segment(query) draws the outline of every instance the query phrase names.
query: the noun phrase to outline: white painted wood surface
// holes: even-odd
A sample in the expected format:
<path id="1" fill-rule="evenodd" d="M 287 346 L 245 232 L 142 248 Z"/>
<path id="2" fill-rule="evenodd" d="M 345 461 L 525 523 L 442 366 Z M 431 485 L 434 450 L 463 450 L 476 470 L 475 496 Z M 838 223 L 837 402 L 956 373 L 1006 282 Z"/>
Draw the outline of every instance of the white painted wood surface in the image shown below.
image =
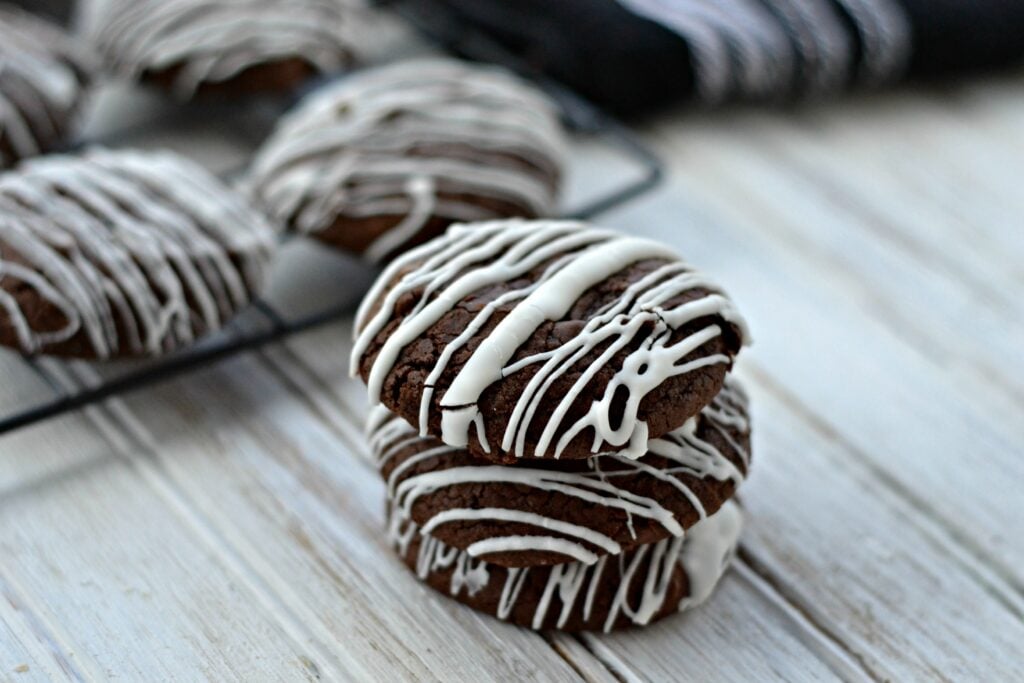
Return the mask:
<path id="1" fill-rule="evenodd" d="M 366 461 L 362 436 L 363 388 L 345 376 L 351 323 L 341 322 L 95 409 L 0 438 L 0 680 L 618 680 L 1024 680 L 1024 305 L 1019 294 L 1024 283 L 1024 83 L 1016 73 L 935 89 L 918 88 L 783 111 L 677 112 L 646 124 L 643 131 L 670 163 L 670 180 L 660 192 L 604 218 L 605 224 L 666 240 L 726 284 L 751 320 L 757 342 L 739 362 L 755 402 L 755 467 L 742 499 L 750 514 L 738 563 L 707 606 L 647 629 L 609 635 L 535 634 L 476 614 L 420 586 L 387 550 L 382 531 L 382 486 Z M 112 90 L 104 96 L 91 131 L 101 137 L 129 117 L 135 132 L 117 136 L 133 144 L 172 146 L 223 172 L 247 159 L 260 128 L 190 116 L 170 122 L 157 99 Z M 352 262 L 295 242 L 279 261 L 271 298 L 292 312 L 368 276 Z M 0 410 L 45 395 L 46 388 L 13 354 L 0 354 Z M 620 169 L 595 145 L 579 147 L 571 195 L 578 197 Z M 108 369 L 50 362 L 68 384 L 89 385 Z"/>

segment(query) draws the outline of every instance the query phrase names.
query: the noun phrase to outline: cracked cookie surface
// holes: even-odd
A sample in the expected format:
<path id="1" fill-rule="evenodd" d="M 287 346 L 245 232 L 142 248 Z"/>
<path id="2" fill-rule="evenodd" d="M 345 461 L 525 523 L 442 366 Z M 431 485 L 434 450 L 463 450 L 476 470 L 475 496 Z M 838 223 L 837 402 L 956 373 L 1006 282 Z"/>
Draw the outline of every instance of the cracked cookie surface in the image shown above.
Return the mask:
<path id="1" fill-rule="evenodd" d="M 515 220 L 453 226 L 446 234 L 397 259 L 385 270 L 361 307 L 351 368 L 367 382 L 372 403 L 379 403 L 445 444 L 468 449 L 474 456 L 506 463 L 522 458 L 586 458 L 599 453 L 615 453 L 636 459 L 646 453 L 648 441 L 677 429 L 715 398 L 746 336 L 744 322 L 729 298 L 708 278 L 686 265 L 665 245 L 570 221 L 531 221 Z"/>

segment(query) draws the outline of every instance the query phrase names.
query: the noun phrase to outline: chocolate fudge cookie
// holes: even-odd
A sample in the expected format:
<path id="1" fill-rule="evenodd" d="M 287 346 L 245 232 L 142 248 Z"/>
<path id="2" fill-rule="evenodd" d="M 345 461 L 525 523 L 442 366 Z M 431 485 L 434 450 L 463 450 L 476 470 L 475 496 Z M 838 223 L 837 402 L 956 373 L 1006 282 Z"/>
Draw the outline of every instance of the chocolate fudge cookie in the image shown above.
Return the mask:
<path id="1" fill-rule="evenodd" d="M 322 89 L 287 118 L 257 156 L 248 184 L 251 193 L 276 217 L 295 231 L 311 235 L 340 248 L 378 262 L 443 232 L 453 222 L 518 216 L 535 217 L 553 214 L 563 172 L 565 145 L 556 106 L 532 86 L 501 69 L 468 64 L 449 59 L 420 59 L 365 71 Z"/>
<path id="2" fill-rule="evenodd" d="M 260 285 L 276 236 L 264 217 L 220 181 L 196 165 L 173 154 L 96 150 L 78 157 L 56 156 L 26 162 L 17 170 L 0 175 L 0 343 L 30 354 L 51 354 L 103 359 L 160 354 L 186 346 L 207 332 L 219 328 L 236 311 L 247 304 Z"/>
<path id="3" fill-rule="evenodd" d="M 507 568 L 489 564 L 443 544 L 392 509 L 389 536 L 400 557 L 428 586 L 475 609 L 532 629 L 559 629 L 569 631 L 598 630 L 606 632 L 616 628 L 645 625 L 673 613 L 699 605 L 708 598 L 730 562 L 742 528 L 742 514 L 736 502 L 729 501 L 718 512 L 688 530 L 685 536 L 668 538 L 651 545 L 642 546 L 617 557 L 603 557 L 591 564 L 580 562 L 529 568 Z"/>
<path id="4" fill-rule="evenodd" d="M 94 68 L 94 61 L 86 50 L 57 27 L 11 6 L 0 4 L 0 169 L 12 166 L 19 160 L 52 150 L 66 142 L 73 132 Z"/>
<path id="5" fill-rule="evenodd" d="M 734 380 L 727 380 L 724 390 L 702 412 L 679 429 L 649 443 L 647 455 L 634 461 L 614 454 L 583 460 L 531 460 L 501 467 L 473 457 L 466 450 L 447 446 L 431 436 L 419 436 L 413 426 L 379 406 L 369 419 L 369 441 L 395 507 L 436 540 L 489 563 L 511 568 L 578 561 L 591 564 L 604 555 L 615 555 L 674 536 L 682 536 L 685 530 L 716 512 L 735 492 L 748 470 L 750 434 L 745 395 Z"/>
<path id="6" fill-rule="evenodd" d="M 152 83 L 168 90 L 182 100 L 205 94 L 220 96 L 289 92 L 316 74 L 336 72 L 351 65 L 356 57 L 364 9 L 341 0 L 108 0 L 100 5 L 100 16 L 96 19 L 93 39 L 111 70 L 123 77 Z"/>
<path id="7" fill-rule="evenodd" d="M 633 459 L 646 454 L 649 440 L 662 437 L 699 413 L 721 390 L 724 378 L 745 338 L 745 325 L 730 299 L 705 276 L 689 267 L 664 245 L 575 222 L 514 220 L 454 226 L 444 235 L 398 258 L 384 271 L 360 308 L 351 370 L 366 380 L 371 398 L 447 445 L 469 449 L 476 456 L 503 463 L 520 458 L 585 458 L 600 453 L 617 453 Z"/>

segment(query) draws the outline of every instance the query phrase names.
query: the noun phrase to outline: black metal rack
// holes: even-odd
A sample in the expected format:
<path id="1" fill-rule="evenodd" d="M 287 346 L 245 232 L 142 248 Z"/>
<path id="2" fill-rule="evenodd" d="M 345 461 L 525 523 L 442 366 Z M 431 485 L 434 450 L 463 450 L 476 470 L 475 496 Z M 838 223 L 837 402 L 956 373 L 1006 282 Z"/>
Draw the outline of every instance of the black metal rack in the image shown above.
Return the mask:
<path id="1" fill-rule="evenodd" d="M 358 301 L 347 301 L 289 321 L 264 300 L 256 300 L 249 309 L 259 322 L 257 329 L 246 329 L 235 320 L 213 337 L 188 350 L 150 361 L 91 387 L 71 388 L 38 358 L 24 357 L 24 361 L 50 388 L 52 396 L 40 402 L 0 416 L 0 435 L 194 371 L 243 352 L 250 351 L 343 318 L 354 313 Z M 610 115 L 561 86 L 528 69 L 485 37 L 456 25 L 436 21 L 439 15 L 420 12 L 413 3 L 399 2 L 387 3 L 451 52 L 477 60 L 501 63 L 537 81 L 561 106 L 567 126 L 576 134 L 595 137 L 621 153 L 625 159 L 639 167 L 639 177 L 624 182 L 566 213 L 566 217 L 588 219 L 608 211 L 655 188 L 662 178 L 662 166 L 656 155 L 634 134 Z"/>

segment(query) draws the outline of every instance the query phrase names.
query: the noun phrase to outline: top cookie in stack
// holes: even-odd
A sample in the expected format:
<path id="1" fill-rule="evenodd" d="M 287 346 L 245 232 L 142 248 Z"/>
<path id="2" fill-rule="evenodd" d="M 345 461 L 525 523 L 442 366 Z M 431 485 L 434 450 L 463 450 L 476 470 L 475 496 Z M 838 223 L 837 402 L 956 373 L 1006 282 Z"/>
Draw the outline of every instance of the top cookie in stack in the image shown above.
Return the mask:
<path id="1" fill-rule="evenodd" d="M 720 392 L 727 372 L 746 337 L 744 324 L 729 298 L 710 279 L 686 265 L 667 246 L 570 221 L 530 222 L 514 220 L 453 227 L 443 236 L 400 257 L 386 269 L 360 309 L 352 370 L 367 382 L 371 398 L 443 442 L 496 462 L 512 462 L 519 458 L 583 458 L 610 451 L 637 458 L 646 452 L 649 440 L 663 436 L 698 414 Z"/>

